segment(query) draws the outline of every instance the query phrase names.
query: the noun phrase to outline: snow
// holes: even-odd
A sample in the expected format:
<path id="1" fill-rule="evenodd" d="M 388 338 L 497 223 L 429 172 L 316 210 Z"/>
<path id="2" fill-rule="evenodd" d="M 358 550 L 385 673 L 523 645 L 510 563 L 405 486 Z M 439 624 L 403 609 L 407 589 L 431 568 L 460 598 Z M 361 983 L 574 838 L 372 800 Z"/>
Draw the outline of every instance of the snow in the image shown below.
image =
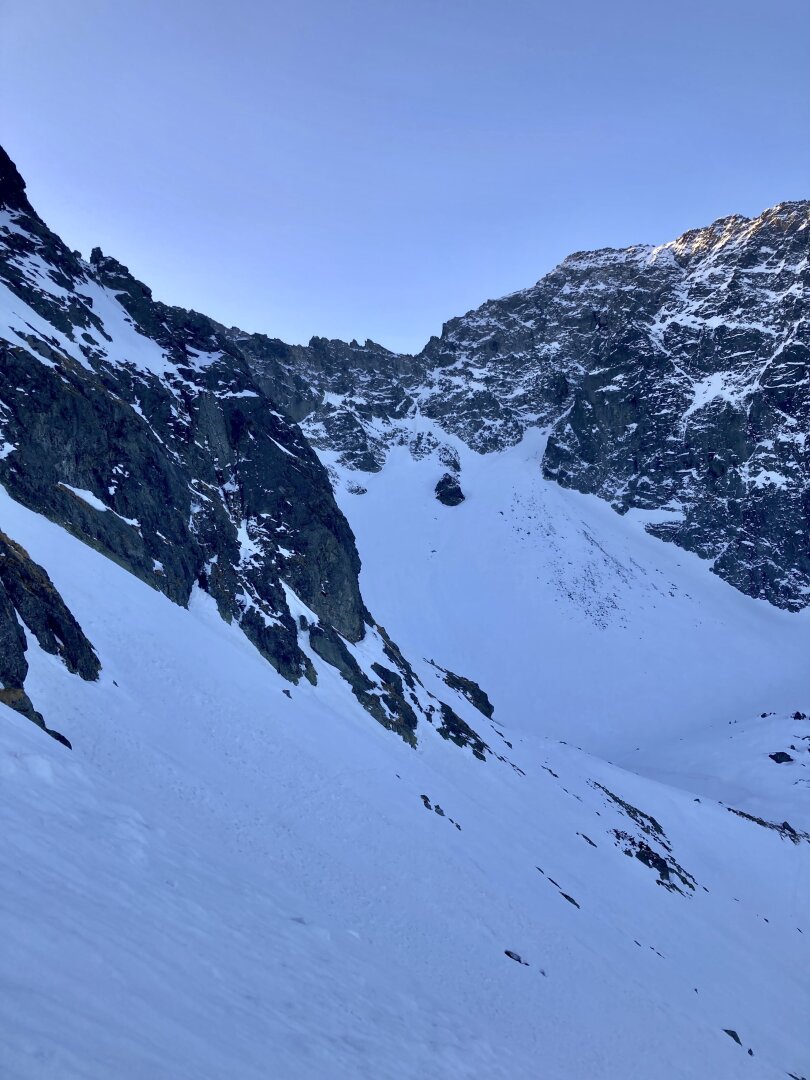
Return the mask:
<path id="1" fill-rule="evenodd" d="M 270 437 L 270 441 L 284 454 L 293 458 L 296 458 L 297 456 L 278 442 L 278 441 Z"/>
<path id="2" fill-rule="evenodd" d="M 96 510 L 103 512 L 110 510 L 100 499 L 91 492 L 87 490 L 77 488 L 63 482 L 60 482 L 59 486 L 66 489 Z"/>
<path id="3" fill-rule="evenodd" d="M 52 368 L 57 367 L 53 361 L 32 350 L 27 338 L 32 335 L 55 345 L 78 362 L 87 368 L 87 363 L 78 346 L 39 315 L 8 288 L 4 282 L 0 281 L 0 323 L 12 344 L 16 344 L 24 348 L 41 363 Z"/>
<path id="4" fill-rule="evenodd" d="M 716 372 L 701 380 L 694 383 L 692 387 L 693 399 L 683 416 L 684 420 L 696 412 L 718 399 L 722 400 L 731 404 L 736 404 L 745 394 L 737 390 L 730 375 L 724 372 Z"/>
<path id="5" fill-rule="evenodd" d="M 95 494 L 88 490 L 77 488 L 63 482 L 60 482 L 59 486 L 71 492 L 72 494 L 88 504 L 95 510 L 112 514 L 117 517 L 125 523 L 137 529 L 140 529 L 140 523 L 137 519 L 129 518 L 119 514 L 100 500 Z"/>
<path id="6" fill-rule="evenodd" d="M 359 709 L 345 682 L 317 659 L 319 686 L 286 684 L 201 592 L 185 611 L 0 491 L 3 528 L 45 566 L 97 649 L 104 668 L 98 684 L 84 683 L 30 641 L 28 689 L 39 710 L 75 743 L 69 752 L 1 706 L 0 771 L 4 791 L 0 853 L 0 1062 L 12 1080 L 184 1078 L 505 1078 L 769 1078 L 807 1071 L 808 845 L 789 842 L 694 793 L 715 780 L 729 748 L 715 739 L 718 703 L 735 712 L 754 693 L 774 699 L 791 655 L 776 663 L 780 647 L 806 654 L 805 623 L 740 596 L 687 559 L 582 496 L 537 504 L 536 442 L 503 455 L 462 461 L 467 503 L 450 511 L 431 499 L 431 465 L 394 454 L 364 496 L 344 496 L 360 541 L 368 603 L 402 646 L 424 631 L 418 654 L 477 678 L 491 692 L 511 752 L 481 716 L 480 732 L 523 771 L 491 758 L 485 765 L 426 729 L 414 751 Z M 610 830 L 636 828 L 598 784 L 661 821 L 677 860 L 700 884 L 686 897 L 656 886 L 654 871 L 620 851 Z M 562 732 L 616 750 L 646 735 L 648 753 L 687 730 L 683 715 L 708 741 L 694 744 L 707 772 L 684 788 L 683 755 L 666 755 L 667 781 L 627 770 L 555 740 Z M 759 784 L 752 728 L 737 773 L 727 773 L 728 800 Z M 774 788 L 764 794 L 799 826 L 800 803 L 779 767 L 769 762 Z M 729 693 L 722 651 L 731 651 L 750 693 Z M 374 540 L 389 543 L 396 587 L 386 588 Z M 685 661 L 692 663 L 677 685 L 653 683 Z M 756 674 L 746 671 L 748 638 L 762 651 Z M 604 626 L 596 616 L 610 583 L 615 593 Z M 776 716 L 761 741 L 770 747 L 786 719 Z M 711 639 L 717 671 L 696 661 Z M 377 657 L 379 645 L 370 637 L 358 650 Z M 665 608 L 673 618 L 671 638 L 662 637 Z M 422 794 L 448 816 L 427 811 Z M 739 1031 L 741 1049 L 721 1029 Z M 687 716 L 705 693 L 700 716 Z"/>
<path id="7" fill-rule="evenodd" d="M 433 499 L 433 487 L 444 469 L 434 458 L 414 460 L 405 446 L 392 449 L 381 473 L 362 475 L 367 494 L 351 495 L 341 481 L 335 493 L 356 535 L 362 560 L 361 584 L 367 604 L 408 655 L 435 656 L 444 665 L 478 680 L 511 730 L 568 740 L 610 760 L 625 761 L 640 746 L 683 738 L 685 749 L 697 732 L 724 731 L 728 724 L 767 709 L 793 711 L 807 698 L 804 658 L 810 649 L 809 613 L 791 614 L 744 596 L 710 573 L 702 559 L 648 535 L 643 526 L 651 520 L 676 520 L 680 511 L 632 512 L 620 518 L 605 502 L 543 480 L 540 467 L 545 435 L 532 429 L 517 447 L 481 456 L 445 434 L 459 455 L 465 503 L 449 509 Z M 357 479 L 322 451 L 321 456 L 344 480 Z"/>
<path id="8" fill-rule="evenodd" d="M 87 328 L 87 332 L 101 350 L 117 363 L 126 362 L 144 372 L 160 375 L 176 371 L 175 366 L 168 361 L 164 352 L 157 343 L 140 333 L 114 293 L 88 278 L 77 294 L 89 302 L 95 315 L 101 319 L 104 331 L 111 341 L 92 326 Z"/>

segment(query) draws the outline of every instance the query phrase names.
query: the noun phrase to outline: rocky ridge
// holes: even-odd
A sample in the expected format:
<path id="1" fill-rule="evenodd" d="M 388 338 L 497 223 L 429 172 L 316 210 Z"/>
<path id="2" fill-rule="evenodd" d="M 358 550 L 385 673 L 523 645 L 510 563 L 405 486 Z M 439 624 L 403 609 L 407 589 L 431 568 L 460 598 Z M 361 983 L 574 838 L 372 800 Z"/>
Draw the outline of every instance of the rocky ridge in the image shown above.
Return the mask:
<path id="1" fill-rule="evenodd" d="M 713 571 L 743 592 L 797 611 L 810 599 L 810 558 L 806 538 L 810 498 L 810 458 L 806 441 L 810 420 L 810 326 L 805 299 L 810 272 L 810 201 L 782 203 L 752 219 L 734 215 L 665 244 L 575 253 L 533 286 L 449 321 L 416 357 L 392 354 L 373 342 L 347 344 L 315 338 L 304 348 L 231 330 L 231 336 L 285 408 L 292 409 L 312 444 L 336 453 L 340 464 L 358 471 L 379 471 L 392 444 L 406 444 L 415 456 L 436 455 L 437 474 L 459 472 L 450 434 L 483 454 L 518 443 L 529 427 L 549 432 L 542 470 L 548 479 L 607 500 L 621 514 L 635 508 L 650 513 L 649 531 L 711 561 Z"/>
<path id="2" fill-rule="evenodd" d="M 383 725 L 414 743 L 418 721 L 447 710 L 455 717 L 455 738 L 482 755 L 485 745 L 449 704 L 427 691 L 405 658 L 365 607 L 358 584 L 360 563 L 351 529 L 335 503 L 328 475 L 301 430 L 267 392 L 268 379 L 257 376 L 229 332 L 206 316 L 161 304 L 120 263 L 95 249 L 88 262 L 69 250 L 35 213 L 25 194 L 25 184 L 8 156 L 0 152 L 0 482 L 16 500 L 67 529 L 179 604 L 187 604 L 195 586 L 212 595 L 224 620 L 238 622 L 249 639 L 286 680 L 316 682 L 318 658 L 339 669 L 364 707 Z M 48 648 L 3 577 L 9 597 L 0 594 L 0 632 L 10 645 L 0 682 L 9 691 L 21 690 L 25 674 L 21 630 L 11 607 Z M 98 675 L 97 661 L 78 669 L 85 678 Z M 16 549 L 10 539 L 0 553 L 6 564 Z M 61 622 L 73 616 L 60 609 Z"/>

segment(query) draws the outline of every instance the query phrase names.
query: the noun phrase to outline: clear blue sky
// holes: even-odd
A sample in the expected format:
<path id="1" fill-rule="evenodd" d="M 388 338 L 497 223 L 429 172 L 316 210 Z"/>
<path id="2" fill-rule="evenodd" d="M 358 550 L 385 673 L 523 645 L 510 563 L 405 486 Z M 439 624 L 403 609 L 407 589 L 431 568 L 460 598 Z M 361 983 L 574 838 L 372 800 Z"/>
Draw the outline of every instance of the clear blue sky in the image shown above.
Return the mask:
<path id="1" fill-rule="evenodd" d="M 394 348 L 416 349 L 449 318 L 489 298 L 529 285 L 574 249 L 662 241 L 731 212 L 753 214 L 778 201 L 810 196 L 810 3 L 806 0 L 497 0 L 304 0 L 262 3 L 257 0 L 0 0 L 0 138 L 28 181 L 30 197 L 50 225 L 86 254 L 96 244 L 129 265 L 163 299 L 202 310 L 226 322 L 301 342 L 313 334 L 374 339 Z"/>

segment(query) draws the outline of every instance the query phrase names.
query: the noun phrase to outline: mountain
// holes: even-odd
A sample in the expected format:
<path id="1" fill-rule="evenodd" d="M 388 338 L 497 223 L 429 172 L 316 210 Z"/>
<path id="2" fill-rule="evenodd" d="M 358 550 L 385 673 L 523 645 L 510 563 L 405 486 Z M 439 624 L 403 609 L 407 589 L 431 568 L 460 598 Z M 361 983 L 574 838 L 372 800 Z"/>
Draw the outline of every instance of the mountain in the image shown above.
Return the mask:
<path id="1" fill-rule="evenodd" d="M 279 400 L 296 415 L 315 447 L 340 451 L 342 463 L 371 472 L 382 467 L 388 447 L 409 438 L 408 421 L 422 416 L 482 454 L 514 445 L 533 427 L 548 430 L 543 474 L 565 486 L 604 498 L 621 514 L 633 509 L 661 511 L 649 531 L 711 561 L 713 571 L 742 591 L 793 611 L 806 607 L 810 593 L 810 564 L 805 534 L 810 506 L 810 461 L 805 439 L 810 419 L 810 321 L 804 297 L 810 284 L 810 202 L 783 203 L 753 219 L 733 215 L 665 244 L 574 254 L 535 285 L 449 321 L 417 357 L 396 356 L 368 341 L 364 346 L 314 339 L 307 348 L 292 348 L 259 336 L 232 335 Z M 458 471 L 453 453 L 440 435 L 412 446 L 414 454 L 435 451 L 452 475 Z"/>
<path id="2" fill-rule="evenodd" d="M 359 561 L 351 529 L 336 506 L 327 474 L 301 431 L 262 390 L 244 357 L 217 323 L 200 315 L 161 304 L 118 263 L 95 250 L 87 264 L 46 227 L 27 202 L 22 179 L 7 155 L 0 161 L 0 194 L 2 198 L 0 302 L 6 328 L 0 347 L 0 480 L 14 498 L 69 530 L 178 603 L 187 604 L 196 583 L 214 598 L 222 618 L 236 620 L 265 658 L 290 681 L 318 680 L 311 652 L 340 670 L 365 708 L 382 724 L 413 742 L 419 716 L 432 723 L 435 713 L 444 734 L 482 754 L 485 744 L 449 704 L 426 692 L 405 658 L 363 605 L 358 583 Z M 24 634 L 17 632 L 11 606 L 0 592 L 0 635 L 15 639 L 15 664 L 0 677 L 19 696 L 24 680 Z M 37 631 L 18 604 L 17 611 L 34 635 Z M 30 700 L 23 693 L 21 706 L 33 717 Z M 351 647 L 365 641 L 365 659 Z M 92 664 L 80 673 L 93 679 Z"/>
<path id="3" fill-rule="evenodd" d="M 660 248 L 575 255 L 536 286 L 453 321 L 415 357 L 323 339 L 293 347 L 160 302 L 113 257 L 72 253 L 34 212 L 13 162 L 0 155 L 0 773 L 4 787 L 0 922 L 0 1073 L 11 1078 L 411 1078 L 765 1078 L 810 1076 L 807 892 L 810 887 L 810 727 L 805 667 L 810 629 L 802 588 L 803 482 L 801 386 L 775 388 L 807 346 L 800 308 L 809 204 L 784 204 L 750 222 L 735 217 Z M 766 467 L 785 481 L 753 481 Z"/>

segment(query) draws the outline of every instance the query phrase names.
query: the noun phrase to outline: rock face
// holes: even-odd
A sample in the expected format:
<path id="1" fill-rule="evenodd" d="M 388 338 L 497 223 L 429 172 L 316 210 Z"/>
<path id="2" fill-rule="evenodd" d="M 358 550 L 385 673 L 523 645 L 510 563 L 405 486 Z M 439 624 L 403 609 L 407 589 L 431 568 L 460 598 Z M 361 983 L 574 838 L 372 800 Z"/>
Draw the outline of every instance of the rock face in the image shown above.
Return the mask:
<path id="1" fill-rule="evenodd" d="M 164 305 L 120 263 L 95 248 L 88 263 L 69 250 L 32 210 L 21 177 L 6 154 L 1 153 L 0 170 L 0 481 L 15 499 L 63 527 L 181 605 L 197 586 L 211 594 L 225 620 L 236 621 L 267 660 L 289 681 L 316 680 L 315 656 L 339 668 L 369 713 L 413 743 L 419 715 L 428 719 L 436 709 L 406 661 L 365 609 L 358 582 L 360 563 L 351 529 L 335 502 L 328 474 L 292 416 L 308 414 L 321 397 L 300 374 L 286 380 L 279 360 L 293 351 L 257 340 L 249 357 L 240 347 L 241 336 L 200 314 Z M 97 677 L 98 661 L 42 569 L 25 562 L 11 538 L 0 538 L 0 637 L 3 686 L 21 690 L 25 674 L 24 645 L 14 608 L 46 649 L 59 653 L 68 667 L 87 679 Z M 356 658 L 350 649 L 370 634 L 385 665 Z M 269 391 L 283 387 L 283 412 Z"/>
<path id="2" fill-rule="evenodd" d="M 417 357 L 397 356 L 368 341 L 364 346 L 314 339 L 307 348 L 290 348 L 262 337 L 239 337 L 244 353 L 286 407 L 293 406 L 306 434 L 317 447 L 338 452 L 342 465 L 361 470 L 378 471 L 391 444 L 407 444 L 415 456 L 436 453 L 437 468 L 454 466 L 448 433 L 484 454 L 517 443 L 531 426 L 549 432 L 543 467 L 547 478 L 608 500 L 620 514 L 634 508 L 657 512 L 650 531 L 711 561 L 713 571 L 744 592 L 792 610 L 803 608 L 810 597 L 810 553 L 806 542 L 810 498 L 810 377 L 810 324 L 804 297 L 810 275 L 810 202 L 782 203 L 753 219 L 731 216 L 663 245 L 574 254 L 535 285 L 448 322 Z"/>
<path id="3" fill-rule="evenodd" d="M 0 531 L 0 580 L 8 602 L 35 637 L 43 650 L 60 658 L 69 670 L 89 681 L 98 679 L 100 663 L 90 643 L 43 568 L 33 561 L 25 550 Z"/>
<path id="4" fill-rule="evenodd" d="M 91 682 L 99 677 L 100 665 L 93 648 L 43 568 L 33 561 L 25 550 L 0 531 L 0 701 L 39 725 L 50 735 L 69 746 L 69 742 L 59 732 L 49 729 L 24 690 L 24 681 L 28 672 L 28 663 L 25 655 L 28 644 L 22 623 L 32 633 L 43 650 L 60 658 L 70 671 Z"/>

